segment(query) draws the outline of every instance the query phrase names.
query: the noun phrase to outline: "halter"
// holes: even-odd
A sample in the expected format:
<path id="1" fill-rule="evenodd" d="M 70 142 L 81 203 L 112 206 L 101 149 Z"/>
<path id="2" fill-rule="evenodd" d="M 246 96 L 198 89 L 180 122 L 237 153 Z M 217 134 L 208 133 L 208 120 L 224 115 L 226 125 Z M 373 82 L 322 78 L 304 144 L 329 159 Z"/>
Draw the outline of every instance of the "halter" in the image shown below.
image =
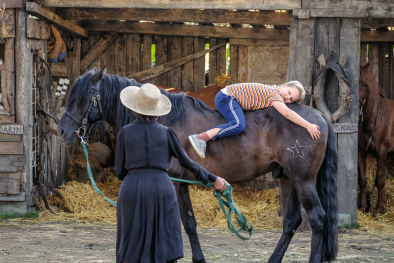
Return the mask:
<path id="1" fill-rule="evenodd" d="M 93 107 L 98 105 L 101 115 L 103 114 L 102 110 L 101 101 L 100 103 L 101 98 L 99 94 L 100 88 L 100 81 L 99 81 L 96 86 L 91 85 L 91 87 L 94 91 L 94 93 L 90 101 L 90 104 L 87 112 L 81 122 L 78 118 L 67 110 L 66 109 L 64 113 L 70 117 L 81 126 L 76 130 L 77 136 L 81 139 L 83 143 L 89 145 L 89 143 L 88 139 L 90 135 L 90 133 L 94 126 L 99 123 L 102 119 L 102 117 L 96 122 L 92 124 L 87 134 L 86 135 L 87 128 L 86 126 L 88 118 L 90 114 Z"/>
<path id="2" fill-rule="evenodd" d="M 360 107 L 359 117 L 360 121 L 361 137 L 362 143 L 363 141 L 364 150 L 367 151 L 372 140 L 376 126 L 378 114 L 379 112 L 379 107 L 378 109 L 375 117 L 373 129 L 369 140 L 366 146 L 365 145 L 363 134 L 362 123 L 364 119 L 364 116 L 363 109 L 366 102 L 366 99 L 367 93 L 366 91 L 362 101 L 359 101 Z M 369 86 L 362 82 L 363 86 L 367 89 L 368 92 Z"/>

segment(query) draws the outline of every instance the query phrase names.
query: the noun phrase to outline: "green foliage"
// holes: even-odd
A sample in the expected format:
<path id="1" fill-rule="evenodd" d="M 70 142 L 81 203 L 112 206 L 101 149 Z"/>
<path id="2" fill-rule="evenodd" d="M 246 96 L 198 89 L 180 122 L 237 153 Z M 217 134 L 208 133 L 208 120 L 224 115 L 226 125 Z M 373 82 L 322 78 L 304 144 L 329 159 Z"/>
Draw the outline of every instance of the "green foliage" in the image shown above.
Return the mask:
<path id="1" fill-rule="evenodd" d="M 35 210 L 33 210 L 27 213 L 21 214 L 15 214 L 17 213 L 11 214 L 0 214 L 0 220 L 13 219 L 19 218 L 23 219 L 30 218 L 38 218 L 39 216 L 39 212 Z"/>
<path id="2" fill-rule="evenodd" d="M 349 224 L 351 225 L 347 224 L 343 225 L 342 228 L 347 229 L 359 229 L 360 227 L 361 226 L 357 223 L 352 223 L 354 224 Z"/>

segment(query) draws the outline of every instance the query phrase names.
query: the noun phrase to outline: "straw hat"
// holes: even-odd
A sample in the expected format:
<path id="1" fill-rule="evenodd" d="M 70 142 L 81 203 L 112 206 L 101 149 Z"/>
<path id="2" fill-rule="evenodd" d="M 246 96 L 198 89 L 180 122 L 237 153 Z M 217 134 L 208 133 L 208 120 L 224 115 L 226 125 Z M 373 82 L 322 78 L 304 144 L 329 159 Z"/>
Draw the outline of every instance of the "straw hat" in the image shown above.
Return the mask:
<path id="1" fill-rule="evenodd" d="M 140 87 L 132 86 L 127 87 L 121 91 L 120 96 L 121 101 L 123 105 L 137 113 L 150 116 L 160 116 L 168 114 L 171 110 L 171 101 L 165 95 L 161 94 L 159 88 L 152 84 L 147 83 Z"/>

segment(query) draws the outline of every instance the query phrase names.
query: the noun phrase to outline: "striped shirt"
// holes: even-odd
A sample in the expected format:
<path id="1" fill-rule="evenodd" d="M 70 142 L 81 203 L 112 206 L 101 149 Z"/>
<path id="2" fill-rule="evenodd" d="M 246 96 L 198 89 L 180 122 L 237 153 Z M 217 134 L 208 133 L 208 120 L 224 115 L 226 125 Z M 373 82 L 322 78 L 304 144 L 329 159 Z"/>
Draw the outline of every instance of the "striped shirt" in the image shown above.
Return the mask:
<path id="1" fill-rule="evenodd" d="M 244 110 L 255 110 L 272 106 L 272 101 L 279 101 L 284 102 L 281 94 L 279 90 L 280 86 L 276 85 L 272 86 L 258 83 L 240 83 L 226 86 L 226 88 L 228 95 L 234 97 L 239 103 Z"/>

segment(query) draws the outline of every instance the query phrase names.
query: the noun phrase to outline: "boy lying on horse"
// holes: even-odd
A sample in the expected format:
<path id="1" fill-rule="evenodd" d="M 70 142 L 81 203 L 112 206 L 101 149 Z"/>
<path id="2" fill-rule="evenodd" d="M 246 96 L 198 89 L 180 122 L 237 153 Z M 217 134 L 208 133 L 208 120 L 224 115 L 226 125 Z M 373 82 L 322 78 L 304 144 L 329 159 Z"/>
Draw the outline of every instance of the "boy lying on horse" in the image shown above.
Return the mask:
<path id="1" fill-rule="evenodd" d="M 289 109 L 285 103 L 301 102 L 305 96 L 305 90 L 302 84 L 297 81 L 291 81 L 279 86 L 275 85 L 271 86 L 257 83 L 245 83 L 230 85 L 222 89 L 215 97 L 215 104 L 219 112 L 221 113 L 228 123 L 220 125 L 200 134 L 196 134 L 189 136 L 190 142 L 200 158 L 205 158 L 206 144 L 210 139 L 215 140 L 219 138 L 223 138 L 237 135 L 245 130 L 245 119 L 244 110 L 256 110 L 273 106 L 278 112 L 291 121 L 307 129 L 314 140 L 320 137 L 319 126 L 308 122 L 295 112 Z"/>

